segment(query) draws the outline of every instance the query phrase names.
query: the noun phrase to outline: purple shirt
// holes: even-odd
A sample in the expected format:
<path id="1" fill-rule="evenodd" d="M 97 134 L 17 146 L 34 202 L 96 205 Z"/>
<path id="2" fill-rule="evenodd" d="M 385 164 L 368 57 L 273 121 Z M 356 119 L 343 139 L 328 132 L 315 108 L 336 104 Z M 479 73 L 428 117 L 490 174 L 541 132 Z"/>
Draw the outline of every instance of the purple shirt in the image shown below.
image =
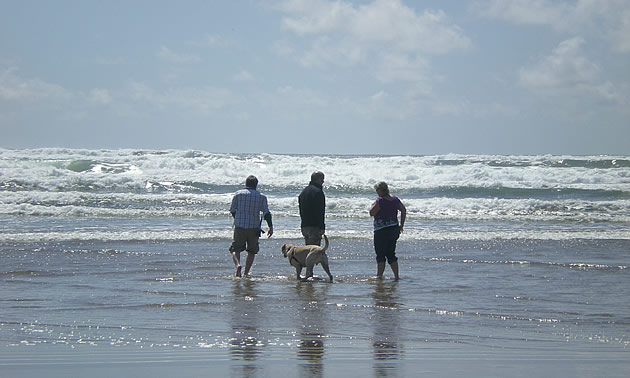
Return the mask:
<path id="1" fill-rule="evenodd" d="M 379 211 L 374 217 L 374 231 L 382 229 L 387 227 L 398 226 L 398 209 L 401 202 L 397 197 L 392 197 L 392 200 L 389 200 L 382 197 L 378 197 L 376 201 L 379 207 Z"/>

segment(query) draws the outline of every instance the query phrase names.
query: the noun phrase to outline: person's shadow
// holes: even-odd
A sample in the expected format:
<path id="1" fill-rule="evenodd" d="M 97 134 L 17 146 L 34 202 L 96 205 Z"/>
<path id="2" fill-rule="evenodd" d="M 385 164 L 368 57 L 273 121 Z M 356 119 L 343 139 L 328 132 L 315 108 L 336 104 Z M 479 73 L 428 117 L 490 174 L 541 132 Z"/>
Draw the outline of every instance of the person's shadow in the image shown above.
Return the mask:
<path id="1" fill-rule="evenodd" d="M 264 345 L 259 333 L 258 326 L 262 312 L 262 305 L 258 297 L 256 287 L 256 281 L 248 279 L 235 279 L 233 283 L 232 294 L 232 319 L 231 323 L 232 331 L 232 337 L 230 341 L 230 349 L 233 360 L 241 360 L 246 362 L 243 364 L 234 364 L 232 368 L 241 370 L 235 373 L 239 376 L 248 377 L 256 377 L 258 372 L 258 368 L 255 362 L 259 357 L 261 353 L 261 349 Z"/>
<path id="2" fill-rule="evenodd" d="M 373 302 L 373 314 L 372 318 L 374 333 L 372 342 L 373 348 L 374 370 L 375 376 L 381 377 L 396 376 L 399 362 L 403 358 L 404 351 L 401 339 L 400 314 L 401 302 L 398 293 L 398 282 L 390 282 L 379 280 L 374 287 L 374 291 L 371 295 Z"/>
<path id="3" fill-rule="evenodd" d="M 299 304 L 300 324 L 300 341 L 298 345 L 297 358 L 305 363 L 301 363 L 300 376 L 307 377 L 324 377 L 324 371 L 325 342 L 326 332 L 324 326 L 327 321 L 326 316 L 325 303 L 326 293 L 330 285 L 318 285 L 311 282 L 298 282 L 296 286 L 297 295 L 300 300 Z"/>

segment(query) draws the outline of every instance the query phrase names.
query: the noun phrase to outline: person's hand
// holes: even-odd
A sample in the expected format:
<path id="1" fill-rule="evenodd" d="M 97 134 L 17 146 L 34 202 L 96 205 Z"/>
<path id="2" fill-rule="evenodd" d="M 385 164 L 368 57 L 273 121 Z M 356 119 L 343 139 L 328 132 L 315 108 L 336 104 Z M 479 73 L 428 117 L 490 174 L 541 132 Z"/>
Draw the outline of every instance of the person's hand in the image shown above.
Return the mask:
<path id="1" fill-rule="evenodd" d="M 267 233 L 269 239 L 273 234 L 273 227 L 269 227 L 268 231 Z"/>
<path id="2" fill-rule="evenodd" d="M 402 225 L 398 228 L 400 229 L 400 233 L 403 233 L 403 226 Z"/>

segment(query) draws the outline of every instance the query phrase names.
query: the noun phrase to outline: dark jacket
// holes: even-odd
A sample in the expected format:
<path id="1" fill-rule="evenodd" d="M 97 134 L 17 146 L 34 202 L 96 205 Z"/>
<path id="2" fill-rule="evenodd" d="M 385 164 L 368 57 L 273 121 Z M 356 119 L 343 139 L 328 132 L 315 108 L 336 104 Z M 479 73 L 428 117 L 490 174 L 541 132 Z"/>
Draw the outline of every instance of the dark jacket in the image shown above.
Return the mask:
<path id="1" fill-rule="evenodd" d="M 310 182 L 308 186 L 304 188 L 298 198 L 299 202 L 299 207 L 302 227 L 318 227 L 323 230 L 325 229 L 325 197 L 322 186 L 312 182 Z"/>

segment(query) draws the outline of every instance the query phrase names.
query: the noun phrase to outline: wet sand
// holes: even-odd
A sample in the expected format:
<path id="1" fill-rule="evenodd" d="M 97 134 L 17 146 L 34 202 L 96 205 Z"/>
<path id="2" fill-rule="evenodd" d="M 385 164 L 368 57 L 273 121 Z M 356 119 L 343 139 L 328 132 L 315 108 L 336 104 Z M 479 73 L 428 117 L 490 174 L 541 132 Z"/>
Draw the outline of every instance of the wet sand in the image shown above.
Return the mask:
<path id="1" fill-rule="evenodd" d="M 297 352 L 291 348 L 279 348 L 263 356 L 254 357 L 219 349 L 159 350 L 84 348 L 43 348 L 2 350 L 0 364 L 2 377 L 54 377 L 87 376 L 94 378 L 115 376 L 124 377 L 140 376 L 167 377 L 232 376 L 236 377 L 293 376 L 316 377 L 388 377 L 447 376 L 522 377 L 543 376 L 566 377 L 626 377 L 630 364 L 626 353 L 561 350 L 535 350 L 531 349 L 499 350 L 482 347 L 456 345 L 434 346 L 420 345 L 407 347 L 403 356 L 372 355 L 370 345 L 327 349 L 325 356 L 318 356 L 317 342 L 307 346 L 297 346 L 303 352 Z"/>
<path id="2" fill-rule="evenodd" d="M 310 282 L 296 282 L 293 269 L 282 257 L 279 246 L 288 240 L 266 240 L 253 268 L 252 278 L 234 278 L 233 265 L 226 250 L 227 241 L 158 243 L 10 245 L 1 250 L 4 266 L 0 320 L 0 377 L 136 376 L 169 377 L 223 376 L 246 377 L 283 376 L 326 377 L 450 376 L 519 377 L 543 376 L 566 377 L 625 377 L 630 369 L 627 314 L 623 283 L 627 277 L 626 241 L 570 243 L 506 241 L 490 243 L 400 242 L 399 252 L 402 281 L 392 282 L 390 270 L 383 281 L 372 278 L 375 267 L 369 241 L 331 239 L 331 266 L 335 283 L 323 279 Z M 316 267 L 315 275 L 326 276 L 320 266 Z"/>

